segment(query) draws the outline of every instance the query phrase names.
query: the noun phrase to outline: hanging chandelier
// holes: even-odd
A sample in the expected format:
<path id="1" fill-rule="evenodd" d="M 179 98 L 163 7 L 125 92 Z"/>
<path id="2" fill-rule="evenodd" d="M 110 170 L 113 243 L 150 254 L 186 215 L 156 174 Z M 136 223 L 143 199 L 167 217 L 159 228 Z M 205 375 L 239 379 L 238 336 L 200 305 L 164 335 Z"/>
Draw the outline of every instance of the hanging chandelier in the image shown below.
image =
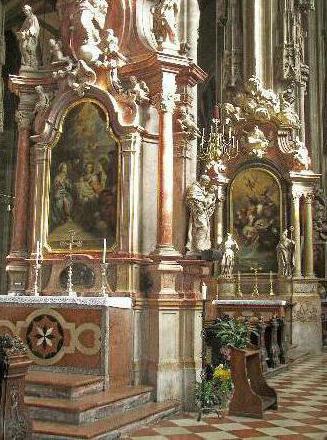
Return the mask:
<path id="1" fill-rule="evenodd" d="M 215 27 L 215 99 L 216 103 L 214 107 L 209 129 L 207 132 L 203 127 L 201 138 L 198 158 L 206 165 L 213 162 L 221 162 L 225 160 L 229 160 L 237 156 L 239 152 L 239 143 L 231 126 L 225 122 L 230 119 L 224 116 L 223 90 L 224 74 L 224 59 L 226 40 L 226 26 L 228 22 L 229 0 L 225 0 L 224 5 L 224 15 L 218 20 L 219 12 L 218 0 L 216 0 Z M 220 69 L 220 91 L 218 87 L 218 26 L 223 30 L 222 34 L 223 36 Z"/>

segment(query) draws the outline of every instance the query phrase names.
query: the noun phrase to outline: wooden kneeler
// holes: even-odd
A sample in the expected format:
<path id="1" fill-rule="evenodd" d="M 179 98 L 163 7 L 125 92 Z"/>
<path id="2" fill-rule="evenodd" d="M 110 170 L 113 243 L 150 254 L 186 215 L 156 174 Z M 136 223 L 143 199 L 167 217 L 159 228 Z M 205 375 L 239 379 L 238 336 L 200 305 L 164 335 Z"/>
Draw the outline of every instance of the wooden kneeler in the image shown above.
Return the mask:
<path id="1" fill-rule="evenodd" d="M 234 386 L 234 390 L 229 407 L 229 415 L 263 418 L 263 412 L 268 409 L 277 409 L 277 396 L 276 391 L 267 384 L 263 376 L 259 350 L 244 350 L 231 347 L 231 374 Z"/>

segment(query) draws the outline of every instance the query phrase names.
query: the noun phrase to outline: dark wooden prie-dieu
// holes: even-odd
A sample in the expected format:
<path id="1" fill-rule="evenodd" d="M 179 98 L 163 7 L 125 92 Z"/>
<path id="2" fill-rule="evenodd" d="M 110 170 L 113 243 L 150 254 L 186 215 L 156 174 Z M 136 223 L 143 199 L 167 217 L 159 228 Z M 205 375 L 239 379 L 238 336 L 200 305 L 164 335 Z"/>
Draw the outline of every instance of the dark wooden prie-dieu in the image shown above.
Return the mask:
<path id="1" fill-rule="evenodd" d="M 268 386 L 263 376 L 259 350 L 252 350 L 248 349 L 244 350 L 231 347 L 231 373 L 234 386 L 234 390 L 229 407 L 229 414 L 236 416 L 246 416 L 250 417 L 263 418 L 263 412 L 269 408 L 273 409 L 277 409 L 277 395 L 274 389 Z"/>
<path id="2" fill-rule="evenodd" d="M 13 337 L 9 336 L 0 336 L 0 440 L 32 440 L 32 424 L 28 414 L 25 408 L 24 401 L 25 377 L 32 362 L 26 354 L 26 349 L 23 343 L 17 336 Z"/>

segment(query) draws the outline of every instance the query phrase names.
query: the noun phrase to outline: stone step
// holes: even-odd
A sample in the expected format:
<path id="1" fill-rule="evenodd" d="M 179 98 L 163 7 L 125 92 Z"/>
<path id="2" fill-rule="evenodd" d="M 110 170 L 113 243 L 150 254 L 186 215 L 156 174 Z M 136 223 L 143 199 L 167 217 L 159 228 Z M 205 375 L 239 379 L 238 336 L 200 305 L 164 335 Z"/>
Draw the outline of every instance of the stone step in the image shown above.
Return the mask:
<path id="1" fill-rule="evenodd" d="M 72 374 L 52 373 L 33 370 L 26 376 L 25 389 L 25 395 L 47 398 L 57 398 L 78 399 L 86 394 L 95 393 L 103 390 L 103 378 L 99 376 Z"/>
<path id="2" fill-rule="evenodd" d="M 41 398 L 33 396 L 25 396 L 25 403 L 29 410 L 32 419 L 36 420 L 60 422 L 79 425 L 85 423 L 90 423 L 95 421 L 130 409 L 135 408 L 150 402 L 153 388 L 145 386 L 122 386 L 110 388 L 104 392 L 86 395 L 76 400 L 47 398 Z"/>
<path id="3" fill-rule="evenodd" d="M 33 440 L 111 440 L 121 438 L 122 434 L 135 430 L 146 424 L 151 423 L 176 413 L 179 409 L 179 402 L 169 401 L 170 402 L 158 403 L 150 402 L 139 408 L 133 409 L 118 415 L 117 414 L 95 422 L 79 426 L 69 424 L 39 421 L 33 421 Z"/>

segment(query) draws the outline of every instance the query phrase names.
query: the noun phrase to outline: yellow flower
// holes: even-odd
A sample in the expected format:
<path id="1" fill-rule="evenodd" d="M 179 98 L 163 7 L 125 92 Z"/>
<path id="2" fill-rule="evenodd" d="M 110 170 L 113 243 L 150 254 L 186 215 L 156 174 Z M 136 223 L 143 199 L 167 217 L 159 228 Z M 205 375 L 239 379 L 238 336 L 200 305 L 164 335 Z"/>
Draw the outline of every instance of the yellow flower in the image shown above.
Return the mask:
<path id="1" fill-rule="evenodd" d="M 231 378 L 231 374 L 230 370 L 225 368 L 221 365 L 220 365 L 214 369 L 213 377 L 216 379 L 219 379 L 223 381 L 226 381 L 230 379 Z"/>

